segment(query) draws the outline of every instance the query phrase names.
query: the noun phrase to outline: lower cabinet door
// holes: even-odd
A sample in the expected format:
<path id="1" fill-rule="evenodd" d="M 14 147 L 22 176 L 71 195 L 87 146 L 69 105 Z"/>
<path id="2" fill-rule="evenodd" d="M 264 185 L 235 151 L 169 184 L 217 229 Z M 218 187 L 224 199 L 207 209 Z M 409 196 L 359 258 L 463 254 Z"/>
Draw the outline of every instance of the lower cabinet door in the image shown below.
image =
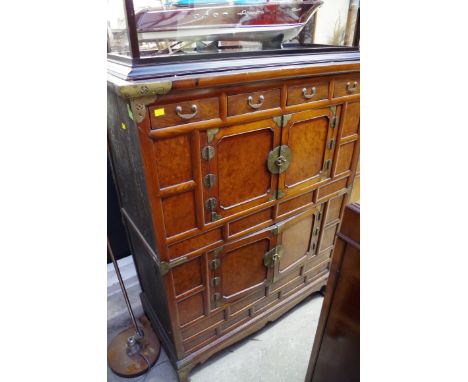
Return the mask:
<path id="1" fill-rule="evenodd" d="M 276 249 L 277 255 L 277 259 L 274 263 L 273 282 L 279 279 L 285 274 L 301 265 L 305 262 L 318 254 L 318 243 L 323 217 L 323 205 L 319 205 L 297 216 L 277 224 L 278 228 L 277 244 Z"/>
<path id="2" fill-rule="evenodd" d="M 211 310 L 218 308 L 226 304 L 234 302 L 251 293 L 255 293 L 264 288 L 272 282 L 273 278 L 274 267 L 270 267 L 265 261 L 265 256 L 276 247 L 277 237 L 272 232 L 271 227 L 233 242 L 226 244 L 209 254 L 208 262 L 210 275 L 211 305 Z"/>

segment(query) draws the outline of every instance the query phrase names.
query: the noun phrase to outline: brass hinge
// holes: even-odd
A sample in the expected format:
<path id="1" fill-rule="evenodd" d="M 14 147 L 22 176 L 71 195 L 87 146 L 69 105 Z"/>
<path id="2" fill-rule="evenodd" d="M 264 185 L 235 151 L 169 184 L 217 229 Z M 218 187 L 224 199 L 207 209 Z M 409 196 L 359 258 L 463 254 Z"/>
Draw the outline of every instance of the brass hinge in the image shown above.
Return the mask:
<path id="1" fill-rule="evenodd" d="M 330 150 L 332 150 L 335 144 L 335 139 L 333 138 L 329 141 L 328 148 Z"/>
<path id="2" fill-rule="evenodd" d="M 283 255 L 284 249 L 283 251 L 283 247 L 281 244 L 273 248 L 264 255 L 264 264 L 267 268 L 271 268 L 275 266 L 276 263 L 278 263 Z"/>
<path id="3" fill-rule="evenodd" d="M 212 188 L 216 181 L 216 175 L 214 174 L 207 174 L 203 179 L 204 186 L 207 188 Z"/>
<path id="4" fill-rule="evenodd" d="M 331 106 L 330 109 L 333 114 L 333 116 L 330 120 L 330 126 L 333 130 L 338 124 L 339 120 L 339 118 L 336 113 L 337 113 L 337 107 L 335 106 Z"/>
<path id="5" fill-rule="evenodd" d="M 221 302 L 221 294 L 217 292 L 212 295 L 212 302 L 215 307 L 219 307 Z"/>
<path id="6" fill-rule="evenodd" d="M 207 161 L 211 160 L 214 157 L 215 153 L 215 148 L 212 146 L 208 146 L 210 145 L 203 147 L 201 151 L 202 158 Z"/>
<path id="7" fill-rule="evenodd" d="M 209 197 L 205 202 L 205 206 L 207 210 L 211 211 L 211 222 L 216 221 L 222 218 L 222 216 L 218 214 L 215 210 L 217 205 L 217 199 L 214 197 Z"/>
<path id="8" fill-rule="evenodd" d="M 171 269 L 188 261 L 188 257 L 187 256 L 183 256 L 183 257 L 177 259 L 169 262 L 164 262 L 164 261 L 160 263 L 160 271 L 162 276 L 166 275 L 169 271 Z"/>
<path id="9" fill-rule="evenodd" d="M 325 165 L 324 166 L 325 170 L 329 170 L 330 169 L 332 164 L 332 161 L 333 160 L 329 159 L 325 161 Z"/>
<path id="10" fill-rule="evenodd" d="M 337 116 L 333 116 L 330 121 L 330 127 L 333 129 L 338 126 L 339 121 L 339 117 Z"/>
<path id="11" fill-rule="evenodd" d="M 210 269 L 215 270 L 219 267 L 220 263 L 220 259 L 216 258 L 214 259 L 212 259 L 209 264 L 210 268 Z"/>
<path id="12" fill-rule="evenodd" d="M 211 285 L 214 287 L 220 285 L 221 278 L 218 276 L 211 279 Z"/>
<path id="13" fill-rule="evenodd" d="M 210 211 L 216 210 L 215 209 L 217 205 L 217 199 L 214 197 L 209 197 L 205 202 L 205 207 Z"/>

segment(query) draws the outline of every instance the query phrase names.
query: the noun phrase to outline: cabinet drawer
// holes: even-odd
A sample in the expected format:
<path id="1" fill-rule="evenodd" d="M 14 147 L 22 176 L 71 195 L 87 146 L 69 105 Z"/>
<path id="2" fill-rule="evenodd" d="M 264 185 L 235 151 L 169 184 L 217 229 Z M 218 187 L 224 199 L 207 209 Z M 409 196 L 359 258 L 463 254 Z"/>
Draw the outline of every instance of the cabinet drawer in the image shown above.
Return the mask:
<path id="1" fill-rule="evenodd" d="M 219 118 L 219 99 L 217 98 L 200 99 L 180 102 L 150 107 L 151 125 L 153 129 L 164 128 L 164 127 L 175 126 L 200 121 Z"/>
<path id="2" fill-rule="evenodd" d="M 288 87 L 288 97 L 287 104 L 288 106 L 319 101 L 319 100 L 328 99 L 329 95 L 329 81 L 311 81 L 300 85 Z"/>
<path id="3" fill-rule="evenodd" d="M 337 98 L 347 96 L 355 95 L 360 93 L 360 81 L 359 76 L 351 76 L 341 79 L 335 80 L 333 98 Z"/>
<path id="4" fill-rule="evenodd" d="M 242 114 L 271 109 L 280 107 L 280 89 L 270 89 L 272 90 L 267 90 L 242 94 L 228 96 L 228 116 L 232 116 Z"/>

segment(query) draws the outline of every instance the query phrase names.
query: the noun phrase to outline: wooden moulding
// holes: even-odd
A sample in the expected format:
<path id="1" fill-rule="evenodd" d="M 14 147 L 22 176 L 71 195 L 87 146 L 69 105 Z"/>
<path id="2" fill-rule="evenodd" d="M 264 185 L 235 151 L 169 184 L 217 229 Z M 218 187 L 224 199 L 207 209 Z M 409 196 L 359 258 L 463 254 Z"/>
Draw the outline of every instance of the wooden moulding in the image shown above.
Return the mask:
<path id="1" fill-rule="evenodd" d="M 299 77 L 349 73 L 359 71 L 361 65 L 357 62 L 351 62 L 332 65 L 326 65 L 318 63 L 301 66 L 288 66 L 265 70 L 261 69 L 251 70 L 247 72 L 243 71 L 234 71 L 226 73 L 209 76 L 205 74 L 198 74 L 193 76 L 171 77 L 167 77 L 156 81 L 152 80 L 144 81 L 129 81 L 123 80 L 113 75 L 109 74 L 108 79 L 108 86 L 121 97 L 130 101 L 130 105 L 134 120 L 138 123 L 142 122 L 146 114 L 146 106 L 156 101 L 158 95 L 168 94 L 172 89 L 184 89 L 205 88 L 215 86 L 222 86 L 236 84 L 240 82 L 247 82 L 267 80 L 295 78 Z"/>

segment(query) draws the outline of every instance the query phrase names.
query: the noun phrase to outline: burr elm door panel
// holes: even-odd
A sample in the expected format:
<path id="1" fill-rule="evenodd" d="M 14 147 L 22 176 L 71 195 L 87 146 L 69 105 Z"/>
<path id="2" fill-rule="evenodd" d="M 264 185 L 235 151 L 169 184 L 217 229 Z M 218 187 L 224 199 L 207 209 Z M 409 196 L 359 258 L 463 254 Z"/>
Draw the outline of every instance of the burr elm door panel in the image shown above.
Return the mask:
<path id="1" fill-rule="evenodd" d="M 272 119 L 268 119 L 236 126 L 226 127 L 212 131 L 203 136 L 206 140 L 201 144 L 202 166 L 202 174 L 204 186 L 205 223 L 212 222 L 269 202 L 277 188 L 277 176 L 268 171 L 267 162 L 270 151 L 280 143 L 280 130 L 278 126 Z"/>
<path id="2" fill-rule="evenodd" d="M 290 154 L 289 165 L 285 171 L 280 174 L 279 179 L 279 188 L 284 195 L 299 192 L 303 189 L 329 177 L 332 165 L 332 161 L 336 140 L 336 128 L 334 123 L 335 111 L 333 107 L 311 110 L 292 114 L 282 130 L 281 147 L 288 147 Z"/>
<path id="3" fill-rule="evenodd" d="M 212 310 L 217 308 L 225 304 L 234 302 L 250 294 L 255 293 L 264 288 L 272 281 L 273 273 L 273 269 L 265 265 L 265 255 L 276 246 L 277 238 L 268 228 L 257 233 L 227 244 L 217 250 L 211 252 L 208 257 L 209 261 Z"/>
<path id="4" fill-rule="evenodd" d="M 280 279 L 286 274 L 302 265 L 302 264 L 318 254 L 318 242 L 323 218 L 323 204 L 306 211 L 287 220 L 277 224 L 279 233 L 278 236 L 277 247 L 279 256 L 274 265 L 274 281 Z"/>

